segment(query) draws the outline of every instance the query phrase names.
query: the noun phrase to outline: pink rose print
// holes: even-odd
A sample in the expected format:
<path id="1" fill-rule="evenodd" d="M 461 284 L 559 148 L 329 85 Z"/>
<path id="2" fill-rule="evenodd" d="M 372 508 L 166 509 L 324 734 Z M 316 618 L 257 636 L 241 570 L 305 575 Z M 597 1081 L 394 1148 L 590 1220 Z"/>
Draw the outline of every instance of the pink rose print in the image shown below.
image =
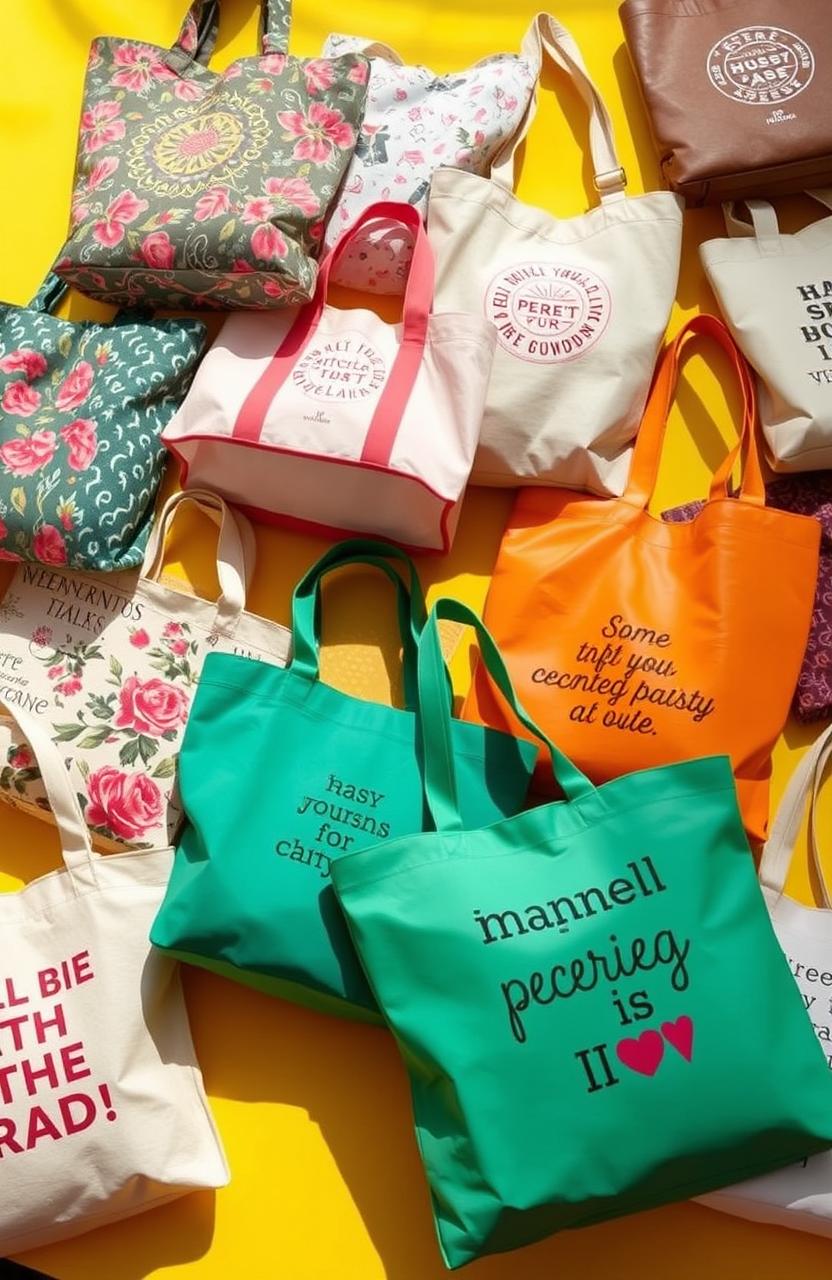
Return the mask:
<path id="1" fill-rule="evenodd" d="M 137 676 L 132 676 L 126 680 L 119 694 L 120 709 L 114 723 L 118 729 L 131 729 L 138 733 L 158 737 L 182 727 L 187 719 L 189 702 L 186 694 L 174 685 L 157 677 L 142 683 Z"/>
<path id="2" fill-rule="evenodd" d="M 253 273 L 256 269 L 243 259 L 236 259 L 232 262 L 231 269 L 232 272 L 241 274 L 248 273 Z"/>
<path id="3" fill-rule="evenodd" d="M 147 201 L 139 198 L 131 191 L 125 190 L 108 205 L 104 219 L 94 224 L 92 232 L 94 238 L 105 247 L 112 247 L 120 242 L 124 236 L 124 225 L 133 221 L 150 206 Z"/>
<path id="4" fill-rule="evenodd" d="M 0 371 L 7 373 L 18 372 L 22 371 L 27 381 L 43 375 L 47 368 L 47 362 L 43 355 L 38 352 L 24 349 L 16 349 L 0 360 Z"/>
<path id="5" fill-rule="evenodd" d="M 155 782 L 145 774 L 128 775 L 113 766 L 103 766 L 91 774 L 88 781 L 88 803 L 85 815 L 87 823 L 94 827 L 105 827 L 117 837 L 130 840 L 140 837 L 163 819 L 163 798 Z"/>
<path id="6" fill-rule="evenodd" d="M 69 511 L 64 510 L 59 513 L 59 517 L 62 528 L 66 531 L 69 532 L 73 531 L 74 525 L 72 515 Z"/>
<path id="7" fill-rule="evenodd" d="M 255 256 L 266 261 L 273 260 L 279 260 L 287 254 L 288 248 L 285 240 L 276 227 L 268 222 L 257 227 L 251 238 L 251 247 Z"/>
<path id="8" fill-rule="evenodd" d="M 270 74 L 277 75 L 282 73 L 286 64 L 286 55 L 282 53 L 273 53 L 262 56 L 259 60 L 259 64 L 262 70 Z"/>
<path id="9" fill-rule="evenodd" d="M 17 770 L 29 768 L 34 763 L 34 758 L 30 749 L 26 746 L 21 746 L 9 757 L 8 762 L 13 768 Z"/>
<path id="10" fill-rule="evenodd" d="M 65 564 L 67 560 L 66 544 L 63 536 L 57 528 L 44 523 L 34 536 L 32 544 L 32 552 L 36 559 L 42 563 L 58 565 Z"/>
<path id="11" fill-rule="evenodd" d="M 421 150 L 415 149 L 402 152 L 402 161 L 414 167 L 422 166 L 425 162 L 425 157 Z"/>
<path id="12" fill-rule="evenodd" d="M 308 93 L 323 92 L 332 86 L 335 76 L 332 61 L 328 59 L 313 59 L 304 63 L 302 68 L 306 83 Z"/>
<path id="13" fill-rule="evenodd" d="M 54 431 L 40 430 L 27 437 L 10 439 L 0 446 L 0 460 L 11 475 L 21 477 L 33 475 L 52 460 L 57 446 L 57 440 Z"/>
<path id="14" fill-rule="evenodd" d="M 80 406 L 89 394 L 93 382 L 94 372 L 91 364 L 86 361 L 79 361 L 61 384 L 55 400 L 55 407 L 61 412 L 69 412 Z"/>
<path id="15" fill-rule="evenodd" d="M 148 633 L 145 629 L 141 628 L 132 632 L 130 636 L 130 644 L 139 649 L 144 648 L 150 643 L 150 637 Z"/>
<path id="16" fill-rule="evenodd" d="M 148 266 L 161 269 L 172 269 L 175 257 L 174 247 L 167 232 L 163 231 L 157 231 L 146 235 L 140 245 L 140 254 L 143 260 Z"/>
<path id="17" fill-rule="evenodd" d="M 310 238 L 314 241 L 319 241 L 322 239 L 324 230 L 324 223 L 322 220 L 310 225 L 309 230 Z"/>
<path id="18" fill-rule="evenodd" d="M 255 224 L 268 221 L 274 213 L 274 208 L 271 202 L 265 198 L 258 198 L 248 202 L 244 208 L 242 216 L 242 221 L 247 224 Z"/>
<path id="19" fill-rule="evenodd" d="M 188 651 L 189 646 L 187 640 L 181 639 L 172 642 L 170 646 L 171 651 L 178 656 L 184 656 Z"/>
<path id="20" fill-rule="evenodd" d="M 183 629 L 181 624 L 174 622 L 168 622 L 163 629 L 163 638 L 169 638 L 178 637 L 183 634 Z"/>
<path id="21" fill-rule="evenodd" d="M 198 26 L 193 16 L 188 14 L 183 26 L 178 43 L 184 52 L 188 53 L 192 53 L 196 50 L 198 37 Z"/>
<path id="22" fill-rule="evenodd" d="M 285 291 L 277 280 L 267 279 L 263 284 L 263 291 L 271 297 L 278 298 L 283 296 Z"/>
<path id="23" fill-rule="evenodd" d="M 20 417 L 29 417 L 39 408 L 41 401 L 41 394 L 29 386 L 27 382 L 17 380 L 7 385 L 2 398 L 2 407 L 7 413 Z"/>
<path id="24" fill-rule="evenodd" d="M 408 96 L 407 91 L 401 88 L 397 88 L 394 93 L 395 100 L 399 102 L 407 100 Z"/>
<path id="25" fill-rule="evenodd" d="M 81 119 L 81 132 L 83 149 L 88 154 L 124 138 L 126 127 L 125 121 L 117 119 L 121 111 L 121 104 L 113 99 L 95 104 L 93 108 L 83 113 Z"/>
<path id="26" fill-rule="evenodd" d="M 97 68 L 103 60 L 100 51 L 98 41 L 93 41 L 91 45 L 88 57 L 87 69 L 90 70 Z"/>
<path id="27" fill-rule="evenodd" d="M 159 59 L 157 51 L 150 46 L 143 46 L 125 42 L 117 48 L 113 56 L 113 63 L 118 69 L 109 80 L 110 85 L 141 93 L 150 85 L 153 79 L 171 79 L 176 74 Z"/>
<path id="28" fill-rule="evenodd" d="M 359 63 L 348 72 L 347 79 L 351 82 L 360 85 L 367 84 L 369 68 L 366 62 Z"/>
<path id="29" fill-rule="evenodd" d="M 266 180 L 265 188 L 268 194 L 277 197 L 282 201 L 297 208 L 303 213 L 309 216 L 313 215 L 319 211 L 320 203 L 307 179 L 299 177 L 293 178 L 270 178 Z"/>
<path id="30" fill-rule="evenodd" d="M 0 549 L 0 561 L 13 562 L 17 562 L 21 560 L 21 556 L 16 553 L 4 549 Z"/>
<path id="31" fill-rule="evenodd" d="M 421 120 L 422 112 L 421 107 L 415 106 L 408 110 L 408 118 L 413 122 Z"/>
<path id="32" fill-rule="evenodd" d="M 68 464 L 71 469 L 78 471 L 84 471 L 88 469 L 96 455 L 98 445 L 96 425 L 93 420 L 78 418 L 60 430 L 60 437 L 68 447 Z"/>
<path id="33" fill-rule="evenodd" d="M 190 102 L 198 100 L 204 96 L 205 90 L 193 80 L 183 79 L 179 79 L 173 87 L 173 92 L 176 97 L 181 100 Z"/>
<path id="34" fill-rule="evenodd" d="M 203 221 L 220 215 L 228 211 L 230 207 L 228 188 L 224 187 L 213 187 L 204 193 L 195 204 L 194 216 L 196 221 Z"/>
<path id="35" fill-rule="evenodd" d="M 74 229 L 85 221 L 90 213 L 90 206 L 82 202 L 74 202 L 71 207 L 71 227 Z"/>
<path id="36" fill-rule="evenodd" d="M 120 162 L 118 158 L 112 157 L 106 157 L 95 164 L 88 177 L 86 185 L 88 192 L 97 189 L 100 185 L 114 174 L 118 168 Z"/>
<path id="37" fill-rule="evenodd" d="M 69 697 L 74 695 L 81 691 L 82 687 L 82 681 L 76 677 L 71 677 L 55 686 L 55 692 L 60 693 L 65 696 Z"/>
<path id="38" fill-rule="evenodd" d="M 32 642 L 37 646 L 43 647 L 49 645 L 52 639 L 52 628 L 46 625 L 36 626 L 32 633 Z M 2 536 L 5 536 L 6 531 L 4 526 Z"/>
<path id="39" fill-rule="evenodd" d="M 54 680 L 63 675 L 65 669 L 63 664 L 58 664 L 48 669 L 47 676 L 50 680 Z"/>
<path id="40" fill-rule="evenodd" d="M 315 164 L 322 164 L 329 160 L 334 148 L 344 149 L 353 145 L 355 141 L 354 130 L 338 110 L 326 107 L 322 102 L 315 102 L 310 105 L 307 116 L 300 112 L 277 112 L 278 121 L 285 131 L 287 139 L 298 138 L 292 153 L 294 159 L 307 160 Z"/>

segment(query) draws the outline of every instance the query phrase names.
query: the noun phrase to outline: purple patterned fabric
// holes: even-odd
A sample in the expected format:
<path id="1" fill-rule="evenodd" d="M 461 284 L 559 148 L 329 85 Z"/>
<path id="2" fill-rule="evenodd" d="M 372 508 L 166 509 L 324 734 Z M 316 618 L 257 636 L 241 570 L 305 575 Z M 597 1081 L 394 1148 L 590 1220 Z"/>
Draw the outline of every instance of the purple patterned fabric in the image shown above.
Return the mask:
<path id="1" fill-rule="evenodd" d="M 832 715 L 832 470 L 780 477 L 766 486 L 767 505 L 784 511 L 816 517 L 822 526 L 819 572 L 811 628 L 793 704 L 795 712 L 800 720 L 808 722 Z M 662 519 L 678 523 L 691 519 L 706 505 L 701 501 L 696 501 L 662 512 Z"/>

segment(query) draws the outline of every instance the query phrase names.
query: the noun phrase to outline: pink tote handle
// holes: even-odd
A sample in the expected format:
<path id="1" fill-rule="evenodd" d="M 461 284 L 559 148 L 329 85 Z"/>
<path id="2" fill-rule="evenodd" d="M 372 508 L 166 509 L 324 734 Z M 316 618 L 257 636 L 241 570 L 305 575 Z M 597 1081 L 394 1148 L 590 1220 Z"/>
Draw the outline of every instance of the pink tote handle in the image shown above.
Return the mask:
<path id="1" fill-rule="evenodd" d="M 315 293 L 311 301 L 303 307 L 264 371 L 242 405 L 233 428 L 232 438 L 254 442 L 259 441 L 270 406 L 317 330 L 326 302 L 331 272 L 341 255 L 360 230 L 371 222 L 388 221 L 402 224 L 413 232 L 414 244 L 403 301 L 402 341 L 371 421 L 361 454 L 361 461 L 383 466 L 388 464 L 401 419 L 422 362 L 434 292 L 434 260 L 419 210 L 410 204 L 379 202 L 368 207 L 320 263 Z"/>

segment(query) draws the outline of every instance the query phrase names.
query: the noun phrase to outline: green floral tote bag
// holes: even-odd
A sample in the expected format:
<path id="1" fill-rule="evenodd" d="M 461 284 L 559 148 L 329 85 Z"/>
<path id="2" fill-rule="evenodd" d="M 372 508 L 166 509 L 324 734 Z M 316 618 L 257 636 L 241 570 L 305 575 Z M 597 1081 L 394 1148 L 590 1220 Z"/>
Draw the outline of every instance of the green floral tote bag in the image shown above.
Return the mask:
<path id="1" fill-rule="evenodd" d="M 218 33 L 218 0 L 193 0 L 173 49 L 117 38 L 98 38 L 92 44 L 87 70 L 75 174 L 70 235 L 56 270 L 86 295 L 122 305 L 141 299 L 170 307 L 268 308 L 301 304 L 312 296 L 325 217 L 351 159 L 364 110 L 369 62 L 357 52 L 331 58 L 300 59 L 287 54 L 292 0 L 262 0 L 262 54 L 237 60 L 219 74 L 206 67 Z"/>
<path id="2" fill-rule="evenodd" d="M 409 1071 L 416 1128 L 444 1259 L 451 1268 L 574 1227 L 685 1198 L 799 1160 L 832 1144 L 832 1078 L 764 904 L 741 821 L 729 759 L 721 755 L 626 774 L 597 788 L 539 732 L 517 703 L 497 648 L 475 615 L 454 600 L 436 606 L 420 638 L 418 667 L 425 796 L 436 830 L 398 837 L 333 862 L 332 881 L 372 989 L 395 1034 Z M 460 810 L 458 765 L 450 750 L 446 669 L 436 642 L 437 615 L 476 626 L 486 667 L 524 725 L 547 745 L 564 798 L 475 831 Z"/>
<path id="3" fill-rule="evenodd" d="M 314 1008 L 366 1020 L 381 1020 L 330 885 L 330 869 L 342 854 L 403 833 L 423 830 L 426 820 L 418 761 L 416 637 L 426 617 L 416 570 L 403 551 L 369 540 L 351 540 L 327 552 L 298 584 L 293 597 L 293 658 L 284 671 L 228 654 L 207 656 L 180 754 L 180 793 L 187 820 L 177 851 L 169 887 L 152 930 L 152 942 L 179 958 Z M 363 700 L 324 684 L 319 676 L 320 581 L 327 572 L 352 563 L 382 569 L 396 586 L 404 662 L 404 710 Z M 468 821 L 477 825 L 517 811 L 524 801 L 536 752 L 533 744 L 456 719 L 450 724 L 450 748 L 458 762 L 461 805 Z M 389 562 L 392 557 L 408 566 L 410 591 Z"/>
<path id="4" fill-rule="evenodd" d="M 0 560 L 26 560 L 81 570 L 106 571 L 137 567 L 142 561 L 166 454 L 159 437 L 187 392 L 206 340 L 206 327 L 195 319 L 154 319 L 138 313 L 121 312 L 110 325 L 90 321 L 72 322 L 51 315 L 68 286 L 51 274 L 29 307 L 0 303 Z"/>

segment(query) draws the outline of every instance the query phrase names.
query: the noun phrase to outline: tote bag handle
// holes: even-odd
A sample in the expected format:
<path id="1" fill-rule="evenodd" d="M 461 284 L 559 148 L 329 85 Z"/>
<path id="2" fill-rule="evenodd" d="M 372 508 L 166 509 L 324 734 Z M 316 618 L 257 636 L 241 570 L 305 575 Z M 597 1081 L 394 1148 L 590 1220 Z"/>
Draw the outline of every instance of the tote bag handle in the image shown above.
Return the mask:
<path id="1" fill-rule="evenodd" d="M 543 745 L 550 755 L 555 778 L 568 801 L 574 801 L 587 794 L 594 794 L 596 790 L 592 783 L 554 744 L 539 728 L 518 701 L 508 672 L 497 645 L 479 617 L 463 603 L 450 597 L 442 597 L 435 603 L 420 637 L 418 645 L 418 674 L 419 718 L 423 755 L 423 775 L 426 801 L 437 831 L 462 831 L 463 825 L 459 810 L 451 729 L 451 702 L 449 695 L 447 668 L 442 654 L 438 628 L 438 619 L 449 619 L 475 629 L 484 664 L 494 683 L 518 719 Z"/>
<path id="2" fill-rule="evenodd" d="M 725 201 L 722 206 L 726 230 L 731 238 L 756 237 L 764 251 L 781 252 L 779 224 L 775 208 L 766 200 L 748 198 L 742 201 Z M 832 210 L 832 188 L 809 190 L 804 193 L 827 208 Z M 739 217 L 737 212 L 739 204 L 744 204 L 750 216 L 750 222 Z"/>
<path id="3" fill-rule="evenodd" d="M 14 721 L 25 736 L 37 761 L 44 787 L 60 838 L 63 860 L 76 896 L 97 886 L 96 863 L 100 855 L 93 850 L 90 835 L 64 763 L 47 730 L 31 714 L 9 704 L 3 710 L 1 719 Z"/>
<path id="4" fill-rule="evenodd" d="M 616 151 L 613 125 L 607 108 L 585 65 L 579 46 L 569 31 L 549 13 L 538 13 L 531 22 L 521 47 L 521 54 L 540 70 L 544 56 L 548 56 L 553 64 L 569 76 L 587 107 L 590 119 L 590 149 L 594 174 L 594 185 L 602 204 L 624 198 L 627 178 Z M 513 191 L 515 154 L 536 115 L 537 85 L 524 115 L 516 130 L 505 142 L 492 163 L 491 176 L 496 183 L 509 191 Z"/>
<path id="5" fill-rule="evenodd" d="M 29 308 L 45 314 L 50 314 L 56 309 L 69 290 L 69 285 L 52 271 L 50 271 L 29 304 Z"/>
<path id="6" fill-rule="evenodd" d="M 413 206 L 380 201 L 366 209 L 320 264 L 315 294 L 312 300 L 302 308 L 267 367 L 242 404 L 232 432 L 232 438 L 253 442 L 259 441 L 270 406 L 314 336 L 324 311 L 331 270 L 362 227 L 372 222 L 385 221 L 402 224 L 413 232 L 414 245 L 404 296 L 401 340 L 397 354 L 378 401 L 362 447 L 361 462 L 384 467 L 388 465 L 401 420 L 422 363 L 434 290 L 434 260 L 420 213 Z"/>
<path id="7" fill-rule="evenodd" d="M 164 560 L 165 542 L 176 514 L 188 503 L 193 503 L 219 526 L 216 567 L 220 590 L 215 619 L 215 629 L 222 634 L 232 634 L 245 607 L 246 597 L 256 558 L 256 545 L 251 525 L 245 517 L 232 511 L 221 497 L 205 490 L 193 489 L 174 493 L 167 500 L 156 518 L 146 549 L 141 575 L 152 581 L 158 581 Z"/>
<path id="8" fill-rule="evenodd" d="M 346 540 L 332 548 L 317 561 L 298 583 L 293 594 L 292 609 L 293 652 L 290 664 L 291 670 L 312 681 L 320 679 L 319 655 L 321 619 L 321 581 L 327 573 L 351 564 L 380 569 L 391 581 L 396 591 L 398 623 L 403 652 L 403 675 L 405 704 L 410 711 L 417 707 L 416 665 L 418 637 L 425 623 L 427 612 L 423 593 L 415 566 L 409 556 L 398 547 L 377 540 L 357 538 Z M 399 561 L 408 571 L 408 585 L 390 563 L 390 559 Z"/>
<path id="9" fill-rule="evenodd" d="M 662 446 L 668 418 L 678 379 L 682 350 L 692 337 L 699 334 L 712 338 L 726 351 L 732 363 L 741 387 L 743 406 L 742 424 L 738 443 L 728 454 L 712 479 L 709 499 L 727 496 L 731 473 L 740 451 L 746 452 L 743 474 L 737 498 L 755 505 L 764 505 L 765 493 L 757 442 L 755 390 L 749 368 L 725 324 L 714 316 L 698 315 L 687 322 L 660 356 L 657 371 L 650 391 L 634 449 L 628 484 L 621 501 L 646 511 L 657 481 Z"/>
<path id="10" fill-rule="evenodd" d="M 810 851 L 820 887 L 824 906 L 828 908 L 832 907 L 832 900 L 825 876 L 821 854 L 818 844 L 815 814 L 819 792 L 832 756 L 832 726 L 828 726 L 805 754 L 794 771 L 784 794 L 761 857 L 759 872 L 761 883 L 778 894 L 782 894 L 795 849 L 796 841 L 809 799 L 809 841 Z"/>
<path id="11" fill-rule="evenodd" d="M 193 61 L 205 66 L 213 53 L 219 29 L 220 0 L 193 0 L 185 16 L 175 43 L 165 57 L 166 65 L 182 74 Z M 263 54 L 287 51 L 291 21 L 291 0 L 260 0 L 260 47 Z"/>

